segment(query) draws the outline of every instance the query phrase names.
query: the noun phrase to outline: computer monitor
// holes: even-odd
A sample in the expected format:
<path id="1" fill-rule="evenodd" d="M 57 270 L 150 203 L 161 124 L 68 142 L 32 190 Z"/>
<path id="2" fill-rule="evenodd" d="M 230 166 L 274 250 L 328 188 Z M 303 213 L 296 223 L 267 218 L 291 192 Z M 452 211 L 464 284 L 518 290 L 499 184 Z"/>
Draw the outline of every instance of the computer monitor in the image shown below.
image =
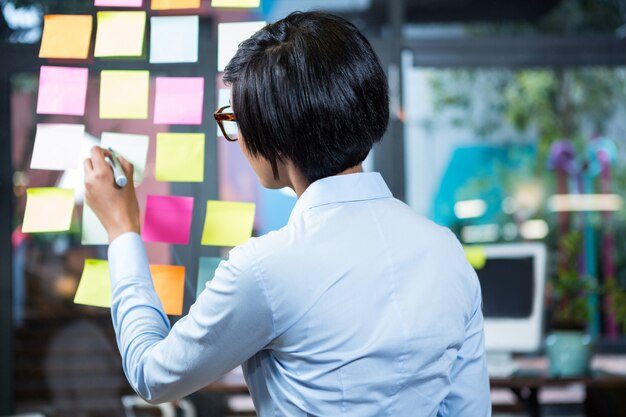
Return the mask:
<path id="1" fill-rule="evenodd" d="M 485 345 L 490 373 L 506 374 L 515 370 L 510 361 L 511 353 L 531 353 L 539 350 L 543 341 L 543 324 L 545 277 L 546 273 L 546 246 L 538 243 L 487 244 L 479 250 L 484 251 L 485 261 L 483 267 L 475 267 L 481 286 L 482 293 L 485 337 Z"/>

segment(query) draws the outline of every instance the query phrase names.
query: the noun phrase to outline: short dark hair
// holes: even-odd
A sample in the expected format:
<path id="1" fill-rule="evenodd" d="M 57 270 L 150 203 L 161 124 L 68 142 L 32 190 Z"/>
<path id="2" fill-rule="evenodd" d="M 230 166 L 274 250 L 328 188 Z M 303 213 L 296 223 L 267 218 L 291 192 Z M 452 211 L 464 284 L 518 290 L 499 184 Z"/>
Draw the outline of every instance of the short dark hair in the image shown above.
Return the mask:
<path id="1" fill-rule="evenodd" d="M 278 178 L 277 161 L 290 160 L 310 182 L 339 173 L 360 163 L 365 159 L 374 144 L 382 138 L 389 120 L 388 86 L 386 77 L 376 54 L 368 41 L 353 24 L 340 17 L 322 12 L 295 12 L 283 19 L 268 25 L 240 44 L 237 52 L 225 69 L 224 81 L 232 86 L 233 109 L 247 147 L 253 156 L 262 156 L 271 163 L 274 176 Z"/>

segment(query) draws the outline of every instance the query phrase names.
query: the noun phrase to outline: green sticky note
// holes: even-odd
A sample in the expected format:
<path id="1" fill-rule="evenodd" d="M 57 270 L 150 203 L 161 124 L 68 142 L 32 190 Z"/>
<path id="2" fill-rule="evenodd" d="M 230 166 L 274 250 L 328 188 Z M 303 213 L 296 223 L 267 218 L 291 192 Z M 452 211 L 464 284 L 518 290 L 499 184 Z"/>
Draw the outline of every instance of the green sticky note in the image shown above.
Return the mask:
<path id="1" fill-rule="evenodd" d="M 255 203 L 249 203 L 232 202 L 220 201 L 207 201 L 207 207 L 204 228 L 202 238 L 202 245 L 223 246 L 228 246 L 233 247 L 244 243 L 251 237 L 253 228 L 255 209 Z"/>
<path id="2" fill-rule="evenodd" d="M 156 140 L 156 172 L 155 176 L 158 181 L 183 182 L 202 182 L 204 179 L 204 161 L 205 135 L 201 133 L 158 133 Z"/>
<path id="3" fill-rule="evenodd" d="M 146 13 L 142 11 L 102 11 L 97 13 L 97 28 L 94 57 L 137 57 L 141 56 L 143 52 L 144 38 L 146 22 Z"/>
<path id="4" fill-rule="evenodd" d="M 111 307 L 111 288 L 109 275 L 108 262 L 103 260 L 86 259 L 82 274 L 73 303 L 99 307 Z"/>
<path id="5" fill-rule="evenodd" d="M 50 187 L 42 188 L 31 188 L 27 190 L 27 200 L 22 228 L 22 232 L 26 233 L 49 232 L 58 232 L 67 231 L 70 229 L 74 204 L 74 190 Z"/>
<path id="6" fill-rule="evenodd" d="M 480 246 L 465 246 L 464 248 L 465 254 L 471 266 L 475 269 L 481 269 L 485 266 L 486 262 L 486 255 L 484 247 Z"/>
<path id="7" fill-rule="evenodd" d="M 212 280 L 219 265 L 223 258 L 205 257 L 201 257 L 199 260 L 199 265 L 197 281 L 197 285 L 196 298 L 198 298 L 202 292 L 206 288 L 206 284 Z"/>
<path id="8" fill-rule="evenodd" d="M 108 234 L 104 227 L 90 207 L 86 203 L 83 205 L 81 243 L 84 245 L 106 245 L 109 243 Z"/>
<path id="9" fill-rule="evenodd" d="M 100 106 L 100 119 L 147 119 L 148 115 L 149 81 L 149 71 L 137 70 L 138 71 L 108 70 L 102 70 L 101 75 Z"/>

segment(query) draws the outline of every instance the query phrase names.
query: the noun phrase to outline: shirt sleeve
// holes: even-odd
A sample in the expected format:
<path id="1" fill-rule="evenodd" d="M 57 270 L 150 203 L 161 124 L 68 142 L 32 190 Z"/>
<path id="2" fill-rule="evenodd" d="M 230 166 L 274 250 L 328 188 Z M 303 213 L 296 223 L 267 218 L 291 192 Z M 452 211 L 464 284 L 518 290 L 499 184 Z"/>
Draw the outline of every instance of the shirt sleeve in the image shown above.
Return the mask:
<path id="1" fill-rule="evenodd" d="M 223 375 L 268 345 L 274 338 L 273 316 L 265 291 L 262 279 L 256 272 L 254 264 L 245 247 L 236 248 L 231 251 L 229 260 L 221 262 L 212 281 L 201 294 L 187 315 L 170 328 L 170 324 L 154 288 L 143 243 L 139 235 L 135 233 L 127 233 L 116 238 L 109 247 L 109 264 L 112 292 L 112 318 L 125 374 L 133 389 L 145 400 L 155 403 L 178 399 L 195 391 Z"/>
<path id="2" fill-rule="evenodd" d="M 492 413 L 491 408 L 490 390 L 489 381 L 484 353 L 484 336 L 482 306 L 482 299 L 479 281 L 474 270 L 468 264 L 466 270 L 474 281 L 473 307 L 471 315 L 466 325 L 464 342 L 458 352 L 451 374 L 451 390 L 440 406 L 438 417 L 463 416 L 490 417 Z"/>

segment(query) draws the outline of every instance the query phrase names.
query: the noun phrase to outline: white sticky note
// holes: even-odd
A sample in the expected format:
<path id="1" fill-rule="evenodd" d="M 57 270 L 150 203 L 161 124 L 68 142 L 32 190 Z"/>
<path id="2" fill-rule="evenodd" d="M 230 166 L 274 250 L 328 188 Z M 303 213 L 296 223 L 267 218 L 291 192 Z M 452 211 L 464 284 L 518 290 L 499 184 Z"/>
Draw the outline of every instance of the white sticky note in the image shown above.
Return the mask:
<path id="1" fill-rule="evenodd" d="M 151 46 L 149 63 L 186 63 L 197 62 L 198 58 L 199 16 L 169 16 L 151 17 Z"/>
<path id="2" fill-rule="evenodd" d="M 218 24 L 218 71 L 224 71 L 225 67 L 237 52 L 239 44 L 250 37 L 259 30 L 268 24 L 263 21 L 255 21 L 253 22 L 222 23 Z"/>
<path id="3" fill-rule="evenodd" d="M 85 125 L 71 124 L 37 124 L 37 128 L 30 169 L 66 170 L 78 168 L 81 145 L 85 129 Z"/>
<path id="4" fill-rule="evenodd" d="M 84 245 L 105 245 L 109 243 L 106 230 L 93 211 L 87 204 L 83 204 L 83 210 L 81 236 L 81 243 Z"/>
<path id="5" fill-rule="evenodd" d="M 145 135 L 130 134 L 109 132 L 103 132 L 101 138 L 101 147 L 105 148 L 110 148 L 115 152 L 119 154 L 133 165 L 134 169 L 134 182 L 139 183 L 143 180 L 147 159 L 149 144 L 149 137 Z"/>

